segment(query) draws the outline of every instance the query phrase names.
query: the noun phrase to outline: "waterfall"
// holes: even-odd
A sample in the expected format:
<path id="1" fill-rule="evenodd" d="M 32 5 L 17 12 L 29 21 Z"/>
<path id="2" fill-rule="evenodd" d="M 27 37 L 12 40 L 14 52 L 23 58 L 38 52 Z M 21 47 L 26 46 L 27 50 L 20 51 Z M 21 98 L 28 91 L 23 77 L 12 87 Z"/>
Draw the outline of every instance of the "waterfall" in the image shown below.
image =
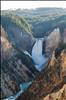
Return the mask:
<path id="1" fill-rule="evenodd" d="M 36 40 L 36 42 L 32 50 L 32 57 L 33 59 L 36 64 L 42 64 L 44 59 L 42 55 L 42 41 L 40 40 Z"/>
<path id="2" fill-rule="evenodd" d="M 43 55 L 42 54 L 42 47 L 43 39 L 37 39 L 36 42 L 33 47 L 32 52 L 32 58 L 34 61 L 36 65 L 35 67 L 39 70 L 41 70 L 41 66 L 47 61 L 47 58 Z"/>

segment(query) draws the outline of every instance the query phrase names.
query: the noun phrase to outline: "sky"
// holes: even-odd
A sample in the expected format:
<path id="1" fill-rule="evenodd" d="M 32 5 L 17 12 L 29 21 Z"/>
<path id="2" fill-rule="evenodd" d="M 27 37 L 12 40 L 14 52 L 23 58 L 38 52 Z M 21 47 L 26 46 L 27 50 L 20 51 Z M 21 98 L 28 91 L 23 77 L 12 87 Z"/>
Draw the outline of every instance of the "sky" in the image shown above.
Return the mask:
<path id="1" fill-rule="evenodd" d="M 62 8 L 66 8 L 66 1 L 1 1 L 1 10 L 14 9 L 20 9 L 18 8 L 23 9 L 33 9 L 41 7 L 53 7 Z"/>

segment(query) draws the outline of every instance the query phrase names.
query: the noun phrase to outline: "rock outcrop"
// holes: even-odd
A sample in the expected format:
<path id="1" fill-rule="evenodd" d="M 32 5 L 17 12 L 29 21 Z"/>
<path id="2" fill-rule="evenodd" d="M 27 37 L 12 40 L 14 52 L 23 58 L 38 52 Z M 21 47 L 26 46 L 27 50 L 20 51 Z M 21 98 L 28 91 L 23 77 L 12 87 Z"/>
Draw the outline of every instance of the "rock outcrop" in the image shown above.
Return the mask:
<path id="1" fill-rule="evenodd" d="M 43 100 L 66 100 L 66 84 L 64 85 L 63 86 L 59 91 L 52 93 L 48 94 Z"/>
<path id="2" fill-rule="evenodd" d="M 52 54 L 52 53 L 59 45 L 61 41 L 61 36 L 59 28 L 57 28 L 53 30 L 48 36 L 46 40 L 46 46 L 45 51 L 50 54 Z"/>

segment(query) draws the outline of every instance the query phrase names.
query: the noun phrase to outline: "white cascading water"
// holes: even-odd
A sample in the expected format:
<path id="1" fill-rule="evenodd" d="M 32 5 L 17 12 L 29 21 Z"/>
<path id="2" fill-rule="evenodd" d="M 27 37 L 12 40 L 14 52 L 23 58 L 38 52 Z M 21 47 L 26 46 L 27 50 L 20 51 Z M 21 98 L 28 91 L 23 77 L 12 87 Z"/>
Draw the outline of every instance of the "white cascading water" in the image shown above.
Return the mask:
<path id="1" fill-rule="evenodd" d="M 41 67 L 47 60 L 47 58 L 43 55 L 42 54 L 42 47 L 43 39 L 37 39 L 36 42 L 33 47 L 32 52 L 32 58 L 34 61 L 36 65 L 35 67 L 36 67 L 40 72 L 42 68 Z"/>
<path id="2" fill-rule="evenodd" d="M 32 58 L 32 57 L 29 53 L 28 51 L 24 51 L 24 55 L 25 54 Z"/>

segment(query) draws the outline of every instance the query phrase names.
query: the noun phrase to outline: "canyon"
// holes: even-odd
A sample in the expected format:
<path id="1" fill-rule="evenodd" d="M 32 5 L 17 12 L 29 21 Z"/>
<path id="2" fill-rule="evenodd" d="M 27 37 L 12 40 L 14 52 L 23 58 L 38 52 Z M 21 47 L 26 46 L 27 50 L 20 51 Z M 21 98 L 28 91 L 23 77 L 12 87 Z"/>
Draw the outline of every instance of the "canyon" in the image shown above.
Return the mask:
<path id="1" fill-rule="evenodd" d="M 11 11 L 11 10 L 2 11 L 1 20 L 0 27 L 1 25 L 1 45 L 0 43 L 1 49 L 1 88 L 1 93 L 0 98 L 3 100 L 65 100 L 66 98 L 66 13 L 65 15 L 66 10 L 65 9 L 57 8 L 37 8 L 39 9 L 31 10 L 19 10 L 21 9 Z M 47 16 L 47 12 L 48 10 L 48 14 Z"/>

